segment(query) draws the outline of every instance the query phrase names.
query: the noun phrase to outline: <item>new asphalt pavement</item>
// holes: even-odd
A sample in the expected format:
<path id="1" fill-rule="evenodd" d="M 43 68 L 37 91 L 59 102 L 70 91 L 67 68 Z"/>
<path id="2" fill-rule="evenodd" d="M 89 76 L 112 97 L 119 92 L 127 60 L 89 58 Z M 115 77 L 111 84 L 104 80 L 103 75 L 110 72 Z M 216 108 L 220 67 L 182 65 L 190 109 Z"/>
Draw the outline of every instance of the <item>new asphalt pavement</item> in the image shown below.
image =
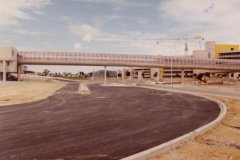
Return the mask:
<path id="1" fill-rule="evenodd" d="M 89 85 L 91 91 L 91 95 L 82 95 L 78 93 L 79 83 L 68 83 L 65 87 L 59 90 L 53 95 L 44 100 L 25 104 L 6 106 L 0 106 L 0 159 L 3 160 L 113 160 L 123 158 L 161 144 L 185 134 L 202 126 L 215 119 L 219 114 L 220 110 L 217 104 L 206 99 L 190 95 L 185 94 L 162 91 L 133 87 L 103 87 L 97 84 Z"/>

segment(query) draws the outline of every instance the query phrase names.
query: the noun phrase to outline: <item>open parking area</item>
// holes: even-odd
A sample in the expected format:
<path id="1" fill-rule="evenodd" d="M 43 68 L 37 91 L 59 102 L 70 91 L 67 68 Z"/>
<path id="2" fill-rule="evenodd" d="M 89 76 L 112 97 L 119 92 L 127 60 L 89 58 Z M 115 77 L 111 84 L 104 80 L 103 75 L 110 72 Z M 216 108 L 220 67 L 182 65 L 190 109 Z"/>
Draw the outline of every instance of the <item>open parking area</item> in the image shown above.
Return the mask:
<path id="1" fill-rule="evenodd" d="M 78 93 L 78 83 L 69 83 L 67 86 L 59 90 L 52 96 L 44 100 L 25 104 L 0 107 L 0 154 L 1 160 L 16 159 L 21 160 L 32 159 L 43 160 L 47 159 L 76 160 L 102 159 L 106 160 L 123 158 L 150 148 L 178 137 L 208 123 L 213 120 L 218 116 L 220 110 L 217 104 L 206 99 L 184 94 L 131 87 L 104 87 L 97 85 L 88 85 L 91 91 L 91 95 L 82 95 Z"/>

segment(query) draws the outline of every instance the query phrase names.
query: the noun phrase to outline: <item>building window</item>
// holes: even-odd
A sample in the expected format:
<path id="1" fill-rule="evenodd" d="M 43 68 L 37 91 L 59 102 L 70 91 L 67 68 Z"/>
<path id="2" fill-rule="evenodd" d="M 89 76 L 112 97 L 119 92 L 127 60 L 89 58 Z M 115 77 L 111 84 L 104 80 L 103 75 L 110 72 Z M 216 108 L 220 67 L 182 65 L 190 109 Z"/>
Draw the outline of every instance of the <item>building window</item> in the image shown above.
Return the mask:
<path id="1" fill-rule="evenodd" d="M 235 48 L 231 48 L 231 51 L 235 50 L 233 49 Z"/>

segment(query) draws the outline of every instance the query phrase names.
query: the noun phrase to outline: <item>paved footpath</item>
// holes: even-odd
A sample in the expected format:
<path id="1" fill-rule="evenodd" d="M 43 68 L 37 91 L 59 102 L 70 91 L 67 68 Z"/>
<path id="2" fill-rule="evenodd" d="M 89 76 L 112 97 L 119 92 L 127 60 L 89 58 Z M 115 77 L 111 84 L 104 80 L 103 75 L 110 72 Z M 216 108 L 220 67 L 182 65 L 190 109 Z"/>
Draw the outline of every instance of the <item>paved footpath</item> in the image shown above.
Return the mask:
<path id="1" fill-rule="evenodd" d="M 196 86 L 186 85 L 178 86 L 180 85 L 175 86 L 165 85 L 161 85 L 143 84 L 139 84 L 138 86 L 148 87 L 154 89 L 158 89 L 166 91 L 171 91 L 176 92 L 187 93 L 199 95 L 207 95 L 220 96 L 232 98 L 240 99 L 240 94 L 236 92 L 232 92 L 224 90 L 224 88 L 221 90 L 216 90 L 206 89 L 196 88 Z"/>
<path id="2" fill-rule="evenodd" d="M 67 86 L 58 91 L 52 96 L 44 100 L 31 103 L 0 107 L 0 159 L 3 160 L 98 160 L 111 160 L 123 158 L 153 147 L 183 135 L 200 127 L 215 119 L 219 113 L 219 108 L 217 104 L 206 99 L 180 93 L 176 93 L 133 87 L 102 87 L 98 85 L 90 85 L 91 95 L 83 95 L 78 93 L 79 83 L 69 83 Z"/>

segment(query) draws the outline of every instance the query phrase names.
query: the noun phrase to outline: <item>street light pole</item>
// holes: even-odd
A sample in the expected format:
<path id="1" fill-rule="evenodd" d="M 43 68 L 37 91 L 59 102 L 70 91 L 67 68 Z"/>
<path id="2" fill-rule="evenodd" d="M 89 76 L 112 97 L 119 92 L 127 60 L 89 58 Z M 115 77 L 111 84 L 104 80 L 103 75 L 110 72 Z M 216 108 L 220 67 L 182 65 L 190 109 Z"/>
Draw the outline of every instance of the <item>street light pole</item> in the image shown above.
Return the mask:
<path id="1" fill-rule="evenodd" d="M 92 74 L 92 84 L 94 80 L 94 73 L 95 71 L 93 67 Z"/>
<path id="2" fill-rule="evenodd" d="M 171 88 L 173 85 L 173 74 L 172 76 L 173 72 L 173 67 L 172 60 L 173 56 L 171 56 Z M 174 42 L 173 47 L 176 55 L 176 43 L 175 44 Z"/>
<path id="3" fill-rule="evenodd" d="M 170 56 L 171 64 L 170 63 L 171 69 L 170 68 L 171 72 L 171 77 L 170 75 L 171 79 L 170 81 L 172 82 L 170 82 L 172 87 L 173 83 L 173 75 L 172 77 L 173 71 L 173 65 L 172 60 L 173 56 Z M 168 45 L 168 47 L 173 48 L 175 52 L 176 55 L 176 43 L 174 43 L 173 46 Z M 159 42 L 156 43 L 159 45 Z"/>
<path id="4" fill-rule="evenodd" d="M 104 66 L 104 84 L 107 84 L 107 66 Z"/>
<path id="5" fill-rule="evenodd" d="M 172 55 L 171 58 L 171 88 L 173 84 L 173 80 L 172 77 L 173 79 L 172 74 Z"/>

